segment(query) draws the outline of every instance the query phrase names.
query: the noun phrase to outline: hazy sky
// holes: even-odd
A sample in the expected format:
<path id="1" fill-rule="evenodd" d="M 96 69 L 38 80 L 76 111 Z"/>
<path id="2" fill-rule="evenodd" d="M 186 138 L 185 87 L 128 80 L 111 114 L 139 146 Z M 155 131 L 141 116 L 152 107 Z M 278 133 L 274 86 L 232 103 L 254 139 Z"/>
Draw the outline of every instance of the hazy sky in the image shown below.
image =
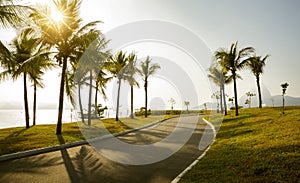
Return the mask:
<path id="1" fill-rule="evenodd" d="M 187 1 L 181 0 L 83 0 L 82 7 L 82 16 L 85 21 L 100 20 L 104 22 L 99 28 L 105 33 L 119 26 L 136 21 L 145 20 L 161 20 L 177 24 L 189 30 L 198 36 L 207 46 L 213 52 L 221 47 L 229 48 L 232 43 L 238 41 L 238 48 L 253 46 L 256 50 L 257 55 L 265 56 L 267 54 L 271 55 L 267 62 L 264 73 L 261 77 L 261 83 L 270 91 L 272 95 L 277 95 L 281 94 L 281 89 L 280 84 L 287 81 L 290 85 L 287 90 L 287 94 L 291 96 L 300 97 L 300 90 L 299 75 L 300 61 L 298 56 L 300 39 L 299 33 L 300 31 L 300 1 L 294 0 L 254 0 L 250 1 L 230 0 L 215 0 L 210 1 L 192 0 Z M 176 87 L 172 87 L 170 83 L 164 83 L 165 86 L 170 85 L 170 91 L 166 88 L 158 92 L 159 87 L 157 83 L 166 82 L 153 77 L 153 85 L 149 87 L 150 99 L 160 96 L 164 101 L 164 105 L 169 106 L 168 99 L 172 97 L 178 100 L 191 100 L 186 96 L 179 96 Z M 16 98 L 22 99 L 22 85 L 21 81 L 17 81 L 14 85 L 8 82 L 0 84 L 1 89 L 0 94 L 0 100 L 17 100 Z M 45 77 L 46 89 L 40 93 L 40 97 L 48 96 L 43 100 L 50 101 L 58 101 L 58 93 L 59 81 L 56 73 Z M 210 100 L 210 95 L 207 82 L 203 77 L 207 74 L 202 72 L 197 80 L 193 80 L 197 92 L 202 94 L 193 106 Z M 238 80 L 239 96 L 257 87 L 253 76 L 248 70 L 240 72 L 244 80 Z M 0 31 L 0 40 L 7 41 L 11 36 L 10 32 Z M 233 95 L 232 90 L 233 86 L 229 84 L 226 88 L 229 97 Z M 132 49 L 140 49 L 137 52 L 144 56 L 143 46 L 132 47 Z M 141 89 L 136 92 L 138 97 L 143 97 L 143 90 Z M 148 44 L 148 52 L 154 52 L 151 49 Z M 19 92 L 17 94 L 13 94 L 12 89 Z M 142 105 L 142 101 L 138 101 L 138 106 Z M 163 45 L 155 45 L 158 49 Z M 207 59 L 207 63 L 211 63 L 211 59 Z M 36 1 L 29 1 L 33 5 Z M 124 49 L 129 50 L 130 46 Z M 11 98 L 12 94 L 17 95 Z M 194 77 L 191 73 L 190 77 Z M 205 70 L 208 68 L 201 68 Z"/>

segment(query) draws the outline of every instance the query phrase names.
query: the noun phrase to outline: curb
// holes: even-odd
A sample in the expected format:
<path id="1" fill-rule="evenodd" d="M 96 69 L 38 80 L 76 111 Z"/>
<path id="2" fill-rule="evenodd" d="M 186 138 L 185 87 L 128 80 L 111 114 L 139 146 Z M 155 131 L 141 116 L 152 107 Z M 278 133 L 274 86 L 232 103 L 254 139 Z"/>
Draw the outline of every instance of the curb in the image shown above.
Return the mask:
<path id="1" fill-rule="evenodd" d="M 99 140 L 103 140 L 108 138 L 122 136 L 132 132 L 139 131 L 159 124 L 169 119 L 180 117 L 181 116 L 175 116 L 170 118 L 169 118 L 158 121 L 144 126 L 138 128 L 132 129 L 126 131 L 102 136 L 91 139 L 84 140 L 75 142 L 73 142 L 66 144 L 59 145 L 48 147 L 36 149 L 25 151 L 18 152 L 9 154 L 5 154 L 0 156 L 0 162 L 14 159 L 18 159 L 30 156 L 32 156 L 49 152 L 51 152 L 67 148 L 75 147 L 77 146 L 90 144 L 88 143 L 91 142 Z"/>
<path id="2" fill-rule="evenodd" d="M 210 148 L 213 143 L 214 143 L 216 135 L 216 132 L 214 127 L 210 122 L 203 118 L 202 118 L 204 122 L 212 128 L 214 135 L 214 139 L 202 154 L 194 161 L 186 168 L 176 177 L 170 182 L 173 183 L 178 183 L 185 174 L 189 171 L 204 157 L 206 153 Z"/>

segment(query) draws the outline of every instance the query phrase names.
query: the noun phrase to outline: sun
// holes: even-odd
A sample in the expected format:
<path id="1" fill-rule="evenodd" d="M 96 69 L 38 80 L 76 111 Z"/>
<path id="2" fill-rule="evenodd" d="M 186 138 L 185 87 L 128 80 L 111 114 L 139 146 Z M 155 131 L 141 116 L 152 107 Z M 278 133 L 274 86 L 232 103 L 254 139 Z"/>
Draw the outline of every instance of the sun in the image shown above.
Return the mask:
<path id="1" fill-rule="evenodd" d="M 55 8 L 52 8 L 51 11 L 51 18 L 56 22 L 62 22 L 63 20 L 63 14 Z"/>

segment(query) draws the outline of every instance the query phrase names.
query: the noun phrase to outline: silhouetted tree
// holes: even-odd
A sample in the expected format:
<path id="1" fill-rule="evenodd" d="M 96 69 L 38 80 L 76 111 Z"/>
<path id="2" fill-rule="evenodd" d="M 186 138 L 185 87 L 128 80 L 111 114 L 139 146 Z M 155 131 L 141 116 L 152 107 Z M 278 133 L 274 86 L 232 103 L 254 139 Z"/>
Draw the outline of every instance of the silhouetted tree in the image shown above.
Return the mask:
<path id="1" fill-rule="evenodd" d="M 57 121 L 56 134 L 61 134 L 62 130 L 62 120 L 64 99 L 65 89 L 67 94 L 71 94 L 69 86 L 74 85 L 73 83 L 67 83 L 68 71 L 68 64 L 72 64 L 78 60 L 77 55 L 78 48 L 81 43 L 85 43 L 83 39 L 92 39 L 86 35 L 91 33 L 92 31 L 96 31 L 95 26 L 101 21 L 93 21 L 81 26 L 83 21 L 80 14 L 81 1 L 77 0 L 68 1 L 62 0 L 58 0 L 54 2 L 56 9 L 62 13 L 62 19 L 60 23 L 52 19 L 50 15 L 51 12 L 48 6 L 44 9 L 37 11 L 31 15 L 35 23 L 40 30 L 44 38 L 44 42 L 45 42 L 56 47 L 58 53 L 54 56 L 61 67 L 61 78 L 59 96 L 58 119 Z"/>
<path id="2" fill-rule="evenodd" d="M 184 105 L 186 106 L 186 110 L 188 113 L 188 107 L 190 104 L 190 102 L 188 101 L 184 101 Z"/>
<path id="3" fill-rule="evenodd" d="M 148 79 L 150 76 L 155 74 L 155 73 L 160 67 L 157 63 L 153 64 L 151 64 L 151 59 L 148 55 L 146 59 L 144 62 L 141 62 L 139 73 L 143 78 L 144 83 L 145 95 L 145 117 L 147 117 L 147 111 L 148 89 Z"/>
<path id="4" fill-rule="evenodd" d="M 284 113 L 285 108 L 285 99 L 284 94 L 285 96 L 287 88 L 289 85 L 286 81 L 286 83 L 281 84 L 282 90 L 282 94 L 283 108 L 283 115 L 285 112 Z"/>
<path id="5" fill-rule="evenodd" d="M 234 90 L 235 110 L 235 115 L 237 116 L 239 115 L 238 110 L 238 106 L 237 86 L 236 79 L 241 78 L 237 73 L 237 72 L 245 67 L 249 59 L 250 54 L 254 53 L 254 48 L 250 47 L 248 47 L 244 48 L 239 51 L 237 49 L 237 42 L 232 44 L 229 50 L 222 48 L 215 52 L 215 56 L 216 58 L 219 62 L 223 69 L 227 70 L 225 71 L 230 71 L 231 73 L 230 77 L 233 79 L 234 86 Z"/>
<path id="6" fill-rule="evenodd" d="M 262 108 L 262 98 L 261 93 L 260 80 L 260 76 L 263 72 L 263 68 L 265 65 L 266 59 L 270 56 L 268 55 L 267 55 L 263 58 L 260 57 L 262 56 L 256 56 L 250 57 L 249 62 L 248 60 L 248 65 L 250 69 L 256 78 L 256 81 L 258 90 L 259 104 L 259 108 Z"/>
<path id="7" fill-rule="evenodd" d="M 116 121 L 119 121 L 119 103 L 120 95 L 121 81 L 126 79 L 126 67 L 128 63 L 128 59 L 121 49 L 115 56 L 111 56 L 109 60 L 109 62 L 107 62 L 107 66 L 106 67 L 111 74 L 116 78 L 117 78 L 118 82 L 117 103 L 116 110 Z"/>

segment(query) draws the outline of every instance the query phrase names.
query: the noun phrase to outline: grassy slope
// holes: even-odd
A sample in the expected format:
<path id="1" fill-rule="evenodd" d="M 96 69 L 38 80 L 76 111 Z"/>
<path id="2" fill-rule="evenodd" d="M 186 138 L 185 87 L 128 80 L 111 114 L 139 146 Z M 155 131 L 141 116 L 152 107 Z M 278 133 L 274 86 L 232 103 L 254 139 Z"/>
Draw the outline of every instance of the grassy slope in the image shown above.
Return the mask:
<path id="1" fill-rule="evenodd" d="M 181 182 L 296 182 L 300 180 L 300 107 L 288 107 L 284 116 L 281 112 L 281 108 L 246 109 L 242 109 L 238 117 L 233 116 L 233 110 L 230 115 L 225 117 L 215 142 L 207 153 L 192 170 L 185 175 Z"/>
<path id="2" fill-rule="evenodd" d="M 58 138 L 55 134 L 56 125 L 38 125 L 27 129 L 23 127 L 14 128 L 0 129 L 0 155 L 22 151 L 51 146 L 61 144 Z M 123 122 L 117 122 L 113 119 L 106 119 L 102 120 L 102 121 L 106 128 L 111 133 L 115 133 L 135 128 L 166 118 L 171 116 L 149 116 L 147 119 L 140 117 L 133 120 L 125 118 L 120 120 Z M 90 138 L 100 135 L 96 133 L 101 129 L 100 125 L 99 120 L 93 120 L 91 128 L 80 123 L 63 123 L 63 130 L 62 137 L 66 143 L 75 142 L 75 141 L 84 140 L 86 136 L 82 135 L 80 128 L 83 128 L 91 130 L 88 137 Z"/>

